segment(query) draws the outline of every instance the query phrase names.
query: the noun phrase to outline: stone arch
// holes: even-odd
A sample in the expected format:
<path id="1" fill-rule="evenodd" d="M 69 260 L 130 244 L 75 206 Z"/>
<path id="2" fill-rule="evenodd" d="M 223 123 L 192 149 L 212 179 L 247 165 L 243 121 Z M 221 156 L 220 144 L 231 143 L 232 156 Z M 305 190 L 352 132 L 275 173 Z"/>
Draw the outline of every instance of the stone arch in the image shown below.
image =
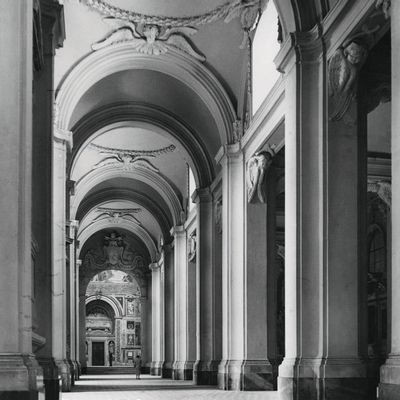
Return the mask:
<path id="1" fill-rule="evenodd" d="M 76 186 L 76 193 L 71 199 L 71 206 L 70 213 L 71 219 L 75 218 L 79 206 L 89 191 L 105 180 L 124 177 L 138 180 L 147 184 L 158 192 L 163 198 L 169 208 L 171 214 L 175 225 L 179 225 L 182 221 L 183 211 L 180 201 L 177 195 L 170 185 L 159 174 L 143 168 L 136 168 L 132 170 L 115 169 L 113 166 L 106 166 L 92 171 L 80 180 Z"/>
<path id="2" fill-rule="evenodd" d="M 76 161 L 88 141 L 113 128 L 129 126 L 138 127 L 144 127 L 166 136 L 170 137 L 182 146 L 188 155 L 188 162 L 194 173 L 198 187 L 205 187 L 211 184 L 215 175 L 212 161 L 207 151 L 197 135 L 176 116 L 161 107 L 140 102 L 125 102 L 105 106 L 93 111 L 86 116 L 75 125 L 72 130 L 74 133 L 74 146 L 68 167 L 69 175 L 71 175 Z"/>
<path id="3" fill-rule="evenodd" d="M 56 121 L 57 128 L 64 131 L 70 129 L 70 121 L 74 110 L 80 99 L 87 90 L 102 79 L 114 73 L 125 70 L 144 69 L 155 71 L 168 75 L 178 80 L 187 86 L 202 99 L 215 121 L 218 128 L 221 144 L 230 143 L 233 139 L 233 125 L 236 115 L 233 105 L 226 91 L 216 77 L 201 63 L 185 53 L 171 48 L 166 54 L 158 56 L 134 52 L 129 43 L 120 43 L 91 53 L 80 62 L 76 66 L 65 78 L 58 89 L 56 101 L 57 116 Z"/>
<path id="4" fill-rule="evenodd" d="M 123 312 L 122 307 L 116 300 L 110 297 L 102 295 L 94 295 L 87 297 L 85 301 L 85 306 L 94 301 L 100 300 L 110 305 L 113 310 L 116 317 L 121 317 L 123 316 Z"/>
<path id="5" fill-rule="evenodd" d="M 147 231 L 141 226 L 136 224 L 129 221 L 122 220 L 118 223 L 111 223 L 106 219 L 97 221 L 96 221 L 89 225 L 82 231 L 78 231 L 78 235 L 77 238 L 81 244 L 81 249 L 90 237 L 97 232 L 106 229 L 124 229 L 131 232 L 143 242 L 149 253 L 151 261 L 154 262 L 158 259 L 158 254 L 156 246 L 153 240 Z"/>

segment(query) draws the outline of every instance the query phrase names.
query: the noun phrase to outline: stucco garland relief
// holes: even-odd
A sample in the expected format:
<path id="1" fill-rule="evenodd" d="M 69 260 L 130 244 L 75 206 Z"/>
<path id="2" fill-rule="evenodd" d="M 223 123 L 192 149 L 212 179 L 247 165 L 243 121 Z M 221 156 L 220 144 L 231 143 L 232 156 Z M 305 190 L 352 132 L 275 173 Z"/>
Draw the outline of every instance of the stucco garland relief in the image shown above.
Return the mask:
<path id="1" fill-rule="evenodd" d="M 93 221 L 104 219 L 108 219 L 112 223 L 116 223 L 116 224 L 120 223 L 122 219 L 141 225 L 141 222 L 133 215 L 140 212 L 142 208 L 126 208 L 122 209 L 103 207 L 99 207 L 95 210 L 100 214 L 95 217 Z"/>
<path id="2" fill-rule="evenodd" d="M 202 62 L 206 60 L 205 56 L 195 49 L 195 47 L 188 38 L 196 33 L 198 29 L 187 26 L 170 28 L 152 24 L 136 24 L 132 22 L 111 17 L 102 19 L 107 23 L 111 25 L 112 31 L 103 39 L 91 45 L 93 51 L 95 51 L 113 44 L 123 42 L 129 42 L 132 46 L 133 50 L 142 53 L 152 55 L 161 55 L 167 53 L 170 48 L 173 47 L 186 53 L 198 60 Z"/>
<path id="3" fill-rule="evenodd" d="M 257 193 L 258 198 L 261 203 L 265 203 L 264 183 L 264 179 L 267 172 L 269 168 L 272 163 L 275 152 L 273 147 L 268 146 L 266 151 L 256 152 L 249 160 L 247 164 L 247 188 L 248 202 L 250 203 L 253 199 Z"/>
<path id="4" fill-rule="evenodd" d="M 143 168 L 148 169 L 159 174 L 159 169 L 149 161 L 149 158 L 154 158 L 157 156 L 175 151 L 176 147 L 172 145 L 162 148 L 154 150 L 127 150 L 102 146 L 92 143 L 90 143 L 88 147 L 95 150 L 100 154 L 107 155 L 104 158 L 93 166 L 92 170 L 110 165 L 116 165 L 127 171 L 140 167 Z"/>
<path id="5" fill-rule="evenodd" d="M 234 18 L 240 16 L 244 10 L 255 6 L 259 7 L 260 0 L 239 0 L 229 1 L 213 10 L 199 15 L 184 17 L 171 17 L 159 15 L 147 15 L 124 9 L 112 5 L 103 0 L 80 0 L 83 4 L 105 16 L 142 24 L 169 27 L 198 26 L 209 24 L 221 20 L 228 22 Z"/>

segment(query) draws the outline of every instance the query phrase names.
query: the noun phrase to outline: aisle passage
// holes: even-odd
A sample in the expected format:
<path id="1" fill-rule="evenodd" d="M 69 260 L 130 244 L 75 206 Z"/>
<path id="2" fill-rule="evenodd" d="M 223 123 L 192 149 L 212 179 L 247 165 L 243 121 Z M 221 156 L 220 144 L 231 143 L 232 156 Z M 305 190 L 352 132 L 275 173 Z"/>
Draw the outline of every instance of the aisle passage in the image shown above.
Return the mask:
<path id="1" fill-rule="evenodd" d="M 62 393 L 62 400 L 168 400 L 205 399 L 209 400 L 218 399 L 263 400 L 278 400 L 278 393 L 264 392 L 235 392 L 218 390 L 214 387 L 204 387 L 194 386 L 191 381 L 175 381 L 168 379 L 162 379 L 148 375 L 143 375 L 140 380 L 136 380 L 133 375 L 105 375 L 84 375 L 75 385 L 70 393 Z"/>

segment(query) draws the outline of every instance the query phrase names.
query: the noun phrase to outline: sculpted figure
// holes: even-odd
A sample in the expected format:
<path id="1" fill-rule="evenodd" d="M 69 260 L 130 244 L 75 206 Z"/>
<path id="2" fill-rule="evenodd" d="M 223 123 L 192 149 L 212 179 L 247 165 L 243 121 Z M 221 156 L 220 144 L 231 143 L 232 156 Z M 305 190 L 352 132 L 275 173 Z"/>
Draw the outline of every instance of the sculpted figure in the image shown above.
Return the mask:
<path id="1" fill-rule="evenodd" d="M 152 24 L 135 24 L 126 20 L 122 20 L 111 17 L 102 19 L 111 25 L 113 29 L 111 33 L 106 36 L 106 38 L 92 45 L 92 49 L 95 51 L 113 44 L 121 42 L 130 42 L 135 50 L 141 53 L 158 55 L 166 53 L 170 47 L 174 47 L 189 54 L 200 61 L 205 61 L 205 57 L 194 49 L 194 47 L 189 41 L 186 36 L 191 36 L 197 32 L 196 28 L 186 26 L 180 27 L 163 27 Z"/>
<path id="2" fill-rule="evenodd" d="M 330 116 L 331 121 L 337 121 L 341 119 L 347 111 L 355 95 L 356 83 L 359 70 L 366 58 L 366 49 L 360 45 L 354 42 L 350 42 L 350 43 L 338 49 L 333 56 L 329 64 L 329 86 L 330 96 L 333 96 L 334 100 L 334 109 Z"/>
<path id="3" fill-rule="evenodd" d="M 265 203 L 265 195 L 263 191 L 263 183 L 265 175 L 268 169 L 272 162 L 273 156 L 273 150 L 268 151 L 258 152 L 253 155 L 248 162 L 247 167 L 247 185 L 248 203 L 254 198 L 256 191 L 260 202 Z"/>

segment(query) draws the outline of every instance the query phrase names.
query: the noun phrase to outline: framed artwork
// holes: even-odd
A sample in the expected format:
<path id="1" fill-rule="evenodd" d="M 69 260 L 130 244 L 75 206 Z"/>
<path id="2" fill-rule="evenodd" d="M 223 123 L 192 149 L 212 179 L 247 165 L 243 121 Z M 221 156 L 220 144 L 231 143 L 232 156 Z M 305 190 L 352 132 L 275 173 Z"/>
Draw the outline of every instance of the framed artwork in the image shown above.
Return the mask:
<path id="1" fill-rule="evenodd" d="M 127 334 L 127 345 L 129 346 L 133 346 L 134 344 L 134 334 Z"/>
<path id="2" fill-rule="evenodd" d="M 127 305 L 127 315 L 132 315 L 133 317 L 134 313 L 134 306 L 133 299 L 128 299 L 126 303 Z"/>
<path id="3" fill-rule="evenodd" d="M 127 328 L 128 330 L 132 330 L 135 329 L 135 325 L 134 321 L 127 321 Z"/>

